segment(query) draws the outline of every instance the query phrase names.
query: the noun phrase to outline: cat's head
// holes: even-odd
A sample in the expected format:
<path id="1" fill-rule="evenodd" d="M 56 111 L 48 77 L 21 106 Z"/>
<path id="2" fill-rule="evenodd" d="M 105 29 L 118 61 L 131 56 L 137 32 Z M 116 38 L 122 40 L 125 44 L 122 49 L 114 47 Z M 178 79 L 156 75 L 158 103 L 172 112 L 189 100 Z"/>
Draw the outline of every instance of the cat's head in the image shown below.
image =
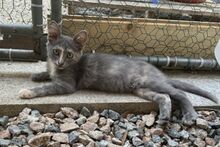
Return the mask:
<path id="1" fill-rule="evenodd" d="M 62 35 L 61 30 L 59 26 L 56 22 L 52 21 L 49 25 L 48 28 L 47 47 L 47 53 L 48 57 L 55 65 L 58 69 L 64 69 L 69 66 L 78 62 L 80 59 L 82 55 L 82 50 L 88 38 L 88 34 L 87 31 L 83 30 L 79 32 L 72 37 L 66 36 L 67 35 Z"/>

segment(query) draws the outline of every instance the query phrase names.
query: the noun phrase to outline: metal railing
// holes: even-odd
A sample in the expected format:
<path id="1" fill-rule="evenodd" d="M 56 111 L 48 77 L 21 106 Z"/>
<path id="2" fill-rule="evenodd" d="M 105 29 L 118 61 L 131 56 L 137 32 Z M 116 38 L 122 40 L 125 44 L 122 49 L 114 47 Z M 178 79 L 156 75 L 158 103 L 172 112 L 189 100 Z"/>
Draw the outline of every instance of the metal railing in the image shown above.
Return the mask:
<path id="1" fill-rule="evenodd" d="M 46 47 L 45 49 L 46 38 L 43 31 L 43 9 L 42 0 L 31 0 L 31 15 L 32 19 L 31 24 L 25 24 L 15 23 L 11 24 L 7 23 L 0 23 L 0 36 L 2 36 L 2 39 L 0 41 L 0 60 L 21 61 L 30 61 L 45 60 L 46 58 Z M 1 9 L 7 11 L 7 10 L 4 6 L 4 1 L 1 1 Z M 53 2 L 56 2 L 55 4 L 59 4 L 57 2 L 61 2 L 56 0 L 50 0 L 54 7 L 54 4 Z M 10 15 L 10 11 L 6 13 Z M 13 6 L 15 2 L 14 0 L 13 0 Z"/>

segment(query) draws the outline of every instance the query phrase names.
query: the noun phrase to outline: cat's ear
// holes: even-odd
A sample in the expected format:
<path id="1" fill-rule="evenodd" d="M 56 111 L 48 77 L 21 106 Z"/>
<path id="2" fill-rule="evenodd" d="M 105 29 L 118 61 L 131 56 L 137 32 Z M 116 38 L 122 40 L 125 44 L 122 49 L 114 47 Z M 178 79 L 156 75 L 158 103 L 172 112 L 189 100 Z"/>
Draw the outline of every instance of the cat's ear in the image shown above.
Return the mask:
<path id="1" fill-rule="evenodd" d="M 83 46 L 84 46 L 88 39 L 88 32 L 85 30 L 83 30 L 78 33 L 74 35 L 73 40 Z"/>
<path id="2" fill-rule="evenodd" d="M 61 34 L 61 30 L 59 24 L 58 25 L 55 21 L 51 21 L 48 27 L 48 39 L 50 42 L 53 41 L 58 40 L 56 39 L 60 38 Z"/>

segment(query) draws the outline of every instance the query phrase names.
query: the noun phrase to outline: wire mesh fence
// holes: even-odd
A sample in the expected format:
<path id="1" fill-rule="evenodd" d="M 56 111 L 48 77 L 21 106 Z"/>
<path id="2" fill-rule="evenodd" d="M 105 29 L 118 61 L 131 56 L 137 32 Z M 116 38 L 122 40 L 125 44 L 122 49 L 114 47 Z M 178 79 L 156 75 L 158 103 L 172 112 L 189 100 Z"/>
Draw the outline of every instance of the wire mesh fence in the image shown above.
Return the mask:
<path id="1" fill-rule="evenodd" d="M 65 0 L 64 5 L 68 7 L 68 15 L 63 16 L 63 25 L 64 33 L 68 34 L 72 34 L 82 29 L 88 30 L 90 39 L 85 50 L 88 51 L 102 52 L 132 55 L 152 55 L 175 56 L 180 56 L 196 58 L 202 57 L 205 58 L 214 58 L 213 50 L 220 36 L 219 13 L 220 11 L 218 1 L 210 0 L 176 0 L 179 2 L 167 0 L 109 0 Z"/>
<path id="2" fill-rule="evenodd" d="M 89 40 L 84 51 L 91 52 L 102 52 L 118 54 L 133 55 L 145 55 L 150 56 L 154 55 L 171 56 L 176 56 L 196 58 L 214 58 L 214 48 L 220 37 L 220 27 L 219 23 L 220 19 L 220 6 L 217 0 L 139 0 L 63 0 L 62 11 L 63 33 L 66 34 L 71 35 L 83 29 L 87 30 L 89 33 Z M 32 20 L 31 11 L 31 0 L 0 0 L 0 24 L 13 24 L 15 23 L 30 24 Z M 47 33 L 46 25 L 51 14 L 51 6 L 50 1 L 43 1 L 43 7 L 44 33 Z"/>

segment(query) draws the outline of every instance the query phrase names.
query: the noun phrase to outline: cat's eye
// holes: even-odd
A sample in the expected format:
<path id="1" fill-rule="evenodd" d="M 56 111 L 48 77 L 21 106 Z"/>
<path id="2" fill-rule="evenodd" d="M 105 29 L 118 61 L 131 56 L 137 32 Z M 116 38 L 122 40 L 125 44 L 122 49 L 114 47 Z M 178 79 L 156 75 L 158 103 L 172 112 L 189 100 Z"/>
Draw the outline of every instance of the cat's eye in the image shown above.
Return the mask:
<path id="1" fill-rule="evenodd" d="M 60 52 L 59 49 L 53 49 L 53 52 L 55 55 L 59 55 Z"/>
<path id="2" fill-rule="evenodd" d="M 68 51 L 67 57 L 69 58 L 73 58 L 73 53 L 69 52 Z"/>

